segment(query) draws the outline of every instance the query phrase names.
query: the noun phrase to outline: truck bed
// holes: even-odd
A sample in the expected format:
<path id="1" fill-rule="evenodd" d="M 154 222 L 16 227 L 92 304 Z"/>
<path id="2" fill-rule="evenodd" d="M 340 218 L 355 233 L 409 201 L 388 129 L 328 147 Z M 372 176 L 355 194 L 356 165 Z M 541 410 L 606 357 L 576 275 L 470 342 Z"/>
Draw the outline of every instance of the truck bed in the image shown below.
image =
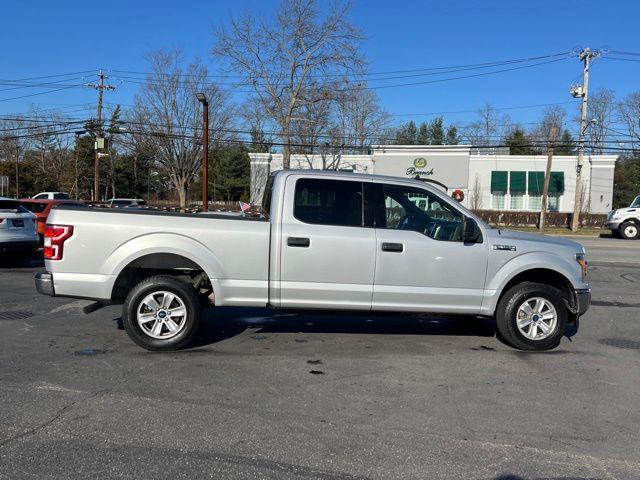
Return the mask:
<path id="1" fill-rule="evenodd" d="M 72 225 L 74 229 L 72 237 L 65 241 L 63 259 L 58 261 L 46 261 L 46 269 L 53 274 L 56 294 L 92 298 L 109 299 L 117 276 L 128 266 L 151 256 L 176 256 L 184 258 L 201 268 L 209 277 L 217 293 L 216 304 L 263 305 L 267 304 L 267 292 L 270 226 L 268 219 L 218 214 L 188 214 L 147 210 L 105 209 L 91 209 L 75 207 L 58 207 L 51 211 L 48 224 Z"/>

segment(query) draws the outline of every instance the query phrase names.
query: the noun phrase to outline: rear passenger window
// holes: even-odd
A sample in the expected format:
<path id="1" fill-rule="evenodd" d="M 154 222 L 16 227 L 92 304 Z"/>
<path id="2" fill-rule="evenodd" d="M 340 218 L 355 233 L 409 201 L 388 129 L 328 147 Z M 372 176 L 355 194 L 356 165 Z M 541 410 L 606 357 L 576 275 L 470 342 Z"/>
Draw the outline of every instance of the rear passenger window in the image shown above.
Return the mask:
<path id="1" fill-rule="evenodd" d="M 296 183 L 294 209 L 294 217 L 305 223 L 344 226 L 362 226 L 363 222 L 362 195 L 362 183 L 357 181 L 330 180 L 320 179 L 299 179 Z"/>

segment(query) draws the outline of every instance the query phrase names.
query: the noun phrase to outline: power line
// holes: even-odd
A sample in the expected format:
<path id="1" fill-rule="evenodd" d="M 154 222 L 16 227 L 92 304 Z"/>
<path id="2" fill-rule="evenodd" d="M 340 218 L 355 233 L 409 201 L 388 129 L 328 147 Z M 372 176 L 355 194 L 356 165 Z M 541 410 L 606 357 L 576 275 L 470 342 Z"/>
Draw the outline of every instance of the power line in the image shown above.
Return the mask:
<path id="1" fill-rule="evenodd" d="M 85 86 L 82 84 L 76 84 L 78 85 L 73 85 L 45 91 L 44 92 L 40 92 L 9 98 L 0 99 L 0 102 L 4 102 L 14 100 L 36 96 L 52 93 L 72 88 L 81 87 Z"/>
<path id="2" fill-rule="evenodd" d="M 566 104 L 578 104 L 574 101 L 564 101 L 562 102 L 558 102 L 539 104 L 527 105 L 504 107 L 492 107 L 492 109 L 497 111 L 508 110 L 523 109 L 544 107 L 549 106 L 554 106 Z M 472 110 L 462 110 L 452 111 L 434 112 L 412 113 L 388 114 L 391 116 L 418 116 L 441 115 L 450 114 L 473 113 L 477 113 L 481 107 L 477 108 Z"/>
<path id="3" fill-rule="evenodd" d="M 422 85 L 452 81 L 473 78 L 535 67 L 567 60 L 568 58 L 559 58 L 531 64 L 512 67 L 466 75 L 443 78 L 416 82 L 408 82 L 396 84 L 371 86 L 362 85 L 353 87 L 337 88 L 335 84 L 323 85 L 315 86 L 320 89 L 328 88 L 333 92 L 342 92 L 358 90 L 377 90 Z M 123 82 L 143 85 L 166 86 L 160 80 L 128 79 L 114 75 L 113 77 L 122 80 Z M 254 90 L 223 89 L 217 88 L 219 84 L 213 83 L 209 83 L 201 86 L 213 87 L 222 92 L 229 93 L 254 93 Z M 179 88 L 186 89 L 191 89 L 191 85 L 180 85 Z M 236 83 L 232 85 L 240 86 L 245 85 L 244 83 Z"/>
<path id="4" fill-rule="evenodd" d="M 572 52 L 569 51 L 546 55 L 540 55 L 521 58 L 479 63 L 448 66 L 428 67 L 413 69 L 394 70 L 374 72 L 348 74 L 347 76 L 352 76 L 357 78 L 375 75 L 381 75 L 405 73 L 410 73 L 430 71 L 454 69 L 472 67 L 485 67 L 500 66 L 506 64 L 524 62 L 569 55 Z M 143 75 L 156 75 L 159 73 L 127 70 L 112 70 L 110 72 Z M 244 78 L 244 75 L 206 75 L 205 78 Z M 311 77 L 319 77 L 323 78 L 332 76 L 341 77 L 346 75 L 343 73 L 328 73 L 321 75 L 311 75 Z M 197 74 L 176 73 L 160 73 L 160 75 L 171 76 L 194 76 L 201 77 Z"/>
<path id="5" fill-rule="evenodd" d="M 86 70 L 84 71 L 73 72 L 62 74 L 49 75 L 43 76 L 31 77 L 19 79 L 0 79 L 0 81 L 15 82 L 35 80 L 42 79 L 53 78 L 67 76 L 77 75 L 94 72 L 96 70 Z"/>

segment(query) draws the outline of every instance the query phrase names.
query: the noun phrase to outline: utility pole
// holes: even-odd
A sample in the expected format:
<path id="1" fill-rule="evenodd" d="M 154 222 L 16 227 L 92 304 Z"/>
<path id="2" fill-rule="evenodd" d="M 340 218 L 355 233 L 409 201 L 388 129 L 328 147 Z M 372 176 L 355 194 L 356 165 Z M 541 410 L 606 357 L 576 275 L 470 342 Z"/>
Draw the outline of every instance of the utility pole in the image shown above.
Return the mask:
<path id="1" fill-rule="evenodd" d="M 542 203 L 539 222 L 539 230 L 544 230 L 545 218 L 548 202 L 548 195 L 552 163 L 553 158 L 554 146 L 558 133 L 558 128 L 555 126 L 551 126 L 549 141 L 547 151 L 547 160 L 542 197 Z"/>
<path id="2" fill-rule="evenodd" d="M 19 197 L 19 153 L 20 147 L 18 144 L 16 147 L 15 168 L 16 188 L 16 199 L 20 198 Z"/>
<path id="3" fill-rule="evenodd" d="M 99 201 L 99 170 L 100 150 L 104 148 L 104 138 L 102 126 L 102 114 L 103 92 L 105 90 L 115 90 L 115 86 L 105 85 L 104 81 L 106 77 L 103 71 L 101 69 L 98 74 L 99 79 L 98 84 L 88 84 L 88 86 L 98 89 L 97 118 L 98 130 L 96 135 L 94 167 L 94 190 L 93 201 Z"/>
<path id="4" fill-rule="evenodd" d="M 571 226 L 572 231 L 577 231 L 579 224 L 579 219 L 582 203 L 582 171 L 584 160 L 585 134 L 587 122 L 588 82 L 590 60 L 600 55 L 600 51 L 592 51 L 588 48 L 584 48 L 578 55 L 579 60 L 583 62 L 583 86 L 572 86 L 570 91 L 574 98 L 582 97 L 581 112 L 581 118 L 578 145 L 578 159 L 576 167 L 576 181 L 574 205 Z"/>

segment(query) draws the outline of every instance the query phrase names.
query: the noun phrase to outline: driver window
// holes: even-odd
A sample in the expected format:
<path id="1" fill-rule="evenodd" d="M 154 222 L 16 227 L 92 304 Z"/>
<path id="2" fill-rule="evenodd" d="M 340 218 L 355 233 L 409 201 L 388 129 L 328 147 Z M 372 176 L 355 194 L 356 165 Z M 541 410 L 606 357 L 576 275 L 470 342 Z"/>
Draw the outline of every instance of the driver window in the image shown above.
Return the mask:
<path id="1" fill-rule="evenodd" d="M 410 230 L 419 232 L 436 240 L 451 241 L 462 241 L 462 233 L 463 215 L 437 196 L 425 190 L 417 188 L 392 185 L 384 185 L 384 199 L 386 222 L 386 229 Z"/>

